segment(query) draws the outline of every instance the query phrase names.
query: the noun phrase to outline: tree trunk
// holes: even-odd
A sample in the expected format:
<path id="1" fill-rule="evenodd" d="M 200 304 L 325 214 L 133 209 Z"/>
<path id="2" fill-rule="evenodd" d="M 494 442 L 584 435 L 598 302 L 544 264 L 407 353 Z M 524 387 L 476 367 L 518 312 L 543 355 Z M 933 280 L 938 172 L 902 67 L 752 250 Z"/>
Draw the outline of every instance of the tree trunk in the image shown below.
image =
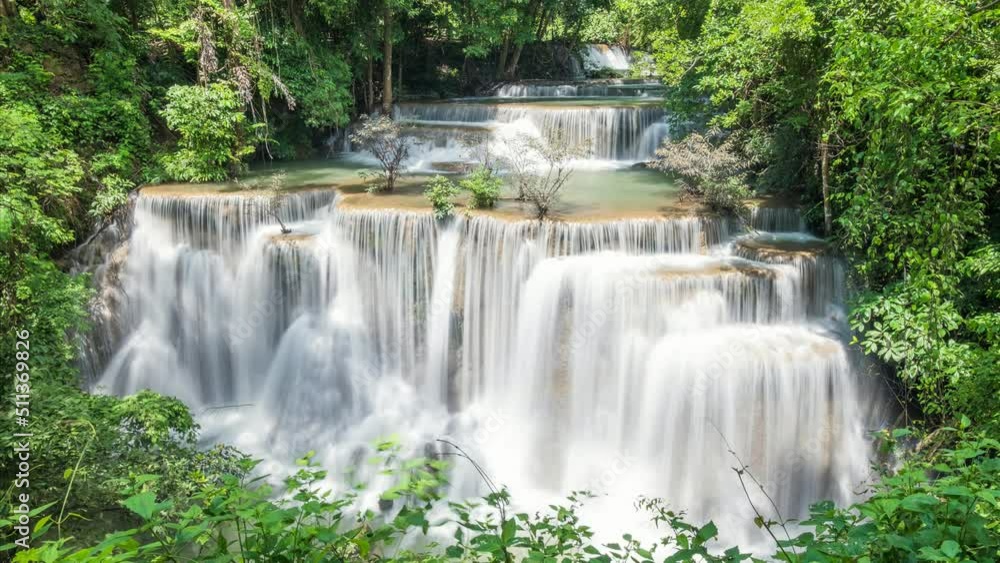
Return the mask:
<path id="1" fill-rule="evenodd" d="M 304 35 L 304 27 L 302 19 L 301 9 L 297 4 L 296 0 L 288 0 L 288 11 L 292 20 L 293 28 L 299 35 Z"/>
<path id="2" fill-rule="evenodd" d="M 370 114 L 373 109 L 374 103 L 373 60 L 371 53 L 369 53 L 367 59 L 367 65 L 365 91 L 364 95 L 365 103 L 365 112 Z"/>
<path id="3" fill-rule="evenodd" d="M 382 113 L 391 119 L 392 115 L 393 94 L 392 87 L 392 13 L 391 8 L 387 0 L 383 4 L 383 80 Z"/>
<path id="4" fill-rule="evenodd" d="M 832 213 L 830 201 L 829 184 L 829 145 L 821 140 L 820 146 L 821 158 L 821 173 L 824 219 L 824 232 L 827 237 L 831 236 L 832 232 Z"/>
<path id="5" fill-rule="evenodd" d="M 536 41 L 541 42 L 547 27 L 549 11 L 543 7 L 536 33 Z"/>
<path id="6" fill-rule="evenodd" d="M 518 40 L 516 48 L 506 69 L 505 74 L 508 78 L 512 78 L 516 72 L 518 63 L 523 49 L 523 42 Z M 541 5 L 539 0 L 533 0 L 529 6 L 526 23 L 526 27 L 529 33 L 534 29 L 535 19 L 538 14 Z M 542 15 L 544 19 L 544 12 Z"/>
<path id="7" fill-rule="evenodd" d="M 405 51 L 405 47 L 404 45 L 398 53 L 396 85 L 397 95 L 397 99 L 402 93 L 403 62 Z"/>
<path id="8" fill-rule="evenodd" d="M 523 44 L 518 44 L 515 49 L 505 74 L 508 79 L 512 79 L 516 73 L 517 67 L 523 48 Z"/>
<path id="9" fill-rule="evenodd" d="M 506 64 L 509 52 L 510 44 L 510 36 L 509 33 L 505 35 L 504 40 L 496 68 L 496 77 L 501 79 L 506 69 Z"/>

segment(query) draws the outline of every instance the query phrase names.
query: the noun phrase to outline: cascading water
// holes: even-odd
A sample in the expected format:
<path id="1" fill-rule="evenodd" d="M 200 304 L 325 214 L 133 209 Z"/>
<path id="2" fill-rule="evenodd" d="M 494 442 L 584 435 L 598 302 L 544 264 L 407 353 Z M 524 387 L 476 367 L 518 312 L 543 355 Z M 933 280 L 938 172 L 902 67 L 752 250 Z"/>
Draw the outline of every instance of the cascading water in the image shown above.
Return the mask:
<path id="1" fill-rule="evenodd" d="M 470 159 L 469 145 L 485 141 L 491 145 L 491 154 L 503 155 L 509 148 L 505 141 L 524 136 L 547 139 L 558 133 L 567 143 L 589 153 L 589 158 L 580 164 L 601 168 L 622 168 L 654 157 L 656 149 L 670 133 L 660 98 L 655 97 L 663 92 L 663 84 L 653 79 L 594 79 L 565 82 L 543 81 L 512 82 L 500 85 L 492 98 L 465 98 L 441 102 L 403 102 L 394 106 L 394 116 L 405 124 L 404 132 L 410 139 L 410 156 L 405 164 L 413 172 L 451 172 L 459 164 L 475 164 L 475 158 Z M 631 60 L 621 47 L 587 46 L 582 56 L 592 64 L 619 71 L 627 70 Z M 363 153 L 354 157 L 366 159 Z"/>
<path id="2" fill-rule="evenodd" d="M 371 443 L 393 433 L 419 450 L 443 435 L 465 446 L 525 506 L 543 505 L 573 489 L 589 488 L 602 495 L 584 515 L 607 534 L 644 529 L 630 502 L 639 494 L 662 496 L 697 519 L 715 518 L 728 541 L 760 540 L 734 473 L 729 446 L 754 468 L 786 517 L 800 516 L 815 499 L 853 500 L 852 485 L 864 478 L 869 450 L 865 434 L 877 402 L 853 370 L 827 312 L 842 299 L 839 264 L 804 233 L 743 234 L 722 218 L 630 219 L 594 223 L 507 221 L 479 215 L 438 224 L 428 212 L 340 209 L 327 191 L 291 195 L 286 219 L 293 232 L 284 236 L 266 213 L 266 202 L 234 196 L 139 196 L 123 283 L 126 331 L 95 387 L 119 395 L 149 388 L 180 397 L 198 412 L 207 440 L 224 440 L 266 460 L 265 469 L 280 474 L 285 464 L 307 449 L 319 450 L 318 460 L 336 470 L 354 469 L 359 479 L 379 479 L 364 462 Z M 460 497 L 483 492 L 476 474 L 459 465 L 451 494 Z M 779 228 L 798 223 L 794 213 L 761 209 L 752 222 Z"/>
<path id="3" fill-rule="evenodd" d="M 480 102 L 453 102 L 449 103 L 403 103 L 396 106 L 395 116 L 409 124 L 422 125 L 449 124 L 456 127 L 471 123 L 527 126 L 537 135 L 546 136 L 559 132 L 570 145 L 586 145 L 594 159 L 616 161 L 635 161 L 651 158 L 667 132 L 663 109 L 658 105 L 584 106 L 565 106 L 538 104 L 496 104 Z"/>
<path id="4" fill-rule="evenodd" d="M 584 46 L 582 53 L 584 66 L 585 71 L 597 71 L 605 69 L 622 72 L 628 71 L 631 66 L 632 60 L 628 51 L 622 47 L 617 45 L 589 44 Z"/>
<path id="5" fill-rule="evenodd" d="M 527 81 L 502 84 L 496 91 L 496 96 L 500 98 L 563 97 L 621 97 L 630 96 L 647 97 L 662 94 L 665 87 L 657 80 L 648 80 L 607 79 L 607 80 L 576 81 L 569 83 L 561 83 L 549 81 Z"/>
<path id="6" fill-rule="evenodd" d="M 365 462 L 376 439 L 395 434 L 418 455 L 435 452 L 435 438 L 447 437 L 469 451 L 524 509 L 543 507 L 575 489 L 598 493 L 583 514 L 602 538 L 657 534 L 631 504 L 638 495 L 660 496 L 698 522 L 714 518 L 726 543 L 763 541 L 734 471 L 731 449 L 750 465 L 786 518 L 801 517 L 814 500 L 855 501 L 852 486 L 865 477 L 869 447 L 864 430 L 878 423 L 879 397 L 855 371 L 842 341 L 843 265 L 808 233 L 796 209 L 759 208 L 749 216 L 750 233 L 736 222 L 718 217 L 618 218 L 595 222 L 538 222 L 475 214 L 438 222 L 428 211 L 342 207 L 331 189 L 290 193 L 279 212 L 292 233 L 281 233 L 267 198 L 246 194 L 139 195 L 129 240 L 105 264 L 103 317 L 84 355 L 96 389 L 121 395 L 149 388 L 182 398 L 198 416 L 206 442 L 224 441 L 264 460 L 263 470 L 281 476 L 292 460 L 311 448 L 334 476 L 350 470 L 355 479 L 371 483 L 364 500 L 374 504 L 384 478 Z M 540 136 L 560 131 L 571 142 L 589 142 L 597 166 L 623 167 L 652 155 L 669 131 L 660 106 L 635 99 L 660 90 L 654 83 L 625 80 L 504 84 L 498 96 L 526 99 L 477 98 L 445 103 L 401 103 L 394 112 L 415 139 L 409 167 L 432 170 L 467 159 L 469 139 L 499 143 L 517 134 Z M 484 493 L 479 474 L 459 463 L 448 494 L 457 499 Z M 604 64 L 628 64 L 628 54 L 594 46 L 587 57 Z M 629 98 L 556 100 L 546 98 L 611 95 Z"/>

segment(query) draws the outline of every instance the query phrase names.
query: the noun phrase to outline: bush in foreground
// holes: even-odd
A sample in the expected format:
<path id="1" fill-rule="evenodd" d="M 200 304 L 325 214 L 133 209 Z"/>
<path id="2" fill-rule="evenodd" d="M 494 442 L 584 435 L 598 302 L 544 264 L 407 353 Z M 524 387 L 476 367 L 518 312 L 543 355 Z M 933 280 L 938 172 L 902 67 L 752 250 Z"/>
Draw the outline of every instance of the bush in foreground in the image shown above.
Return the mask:
<path id="1" fill-rule="evenodd" d="M 597 544 L 590 529 L 579 520 L 578 510 L 589 495 L 583 491 L 569 496 L 566 503 L 532 514 L 511 512 L 511 499 L 506 489 L 494 490 L 478 501 L 449 503 L 450 515 L 432 520 L 431 509 L 439 500 L 446 484 L 447 464 L 440 458 L 402 459 L 398 445 L 388 441 L 377 446 L 378 461 L 397 484 L 381 494 L 380 507 L 393 507 L 378 513 L 360 507 L 358 490 L 335 496 L 321 485 L 328 474 L 313 463 L 311 453 L 298 461 L 300 470 L 285 480 L 285 494 L 279 496 L 263 479 L 231 476 L 204 484 L 184 503 L 157 497 L 152 477 L 137 481 L 122 504 L 140 524 L 108 535 L 99 544 L 82 549 L 69 537 L 51 539 L 52 516 L 42 517 L 35 529 L 35 548 L 18 554 L 14 561 L 319 561 L 547 561 L 721 562 L 762 561 L 736 547 L 724 548 L 715 545 L 718 531 L 713 523 L 693 525 L 659 499 L 640 499 L 636 506 L 647 513 L 663 535 L 657 543 L 648 545 L 626 533 L 620 542 Z M 921 454 L 904 463 L 899 471 L 884 475 L 868 500 L 844 510 L 824 501 L 813 506 L 810 518 L 800 523 L 806 531 L 792 538 L 784 522 L 760 513 L 756 524 L 776 539 L 774 560 L 809 562 L 995 561 L 1000 547 L 1000 443 L 990 438 L 969 436 L 957 428 L 953 448 Z M 453 530 L 452 539 L 442 546 L 427 535 L 431 527 Z M 735 468 L 740 479 L 749 474 L 748 467 Z M 906 431 L 884 436 L 890 443 Z M 249 473 L 254 462 L 248 462 L 243 469 Z"/>

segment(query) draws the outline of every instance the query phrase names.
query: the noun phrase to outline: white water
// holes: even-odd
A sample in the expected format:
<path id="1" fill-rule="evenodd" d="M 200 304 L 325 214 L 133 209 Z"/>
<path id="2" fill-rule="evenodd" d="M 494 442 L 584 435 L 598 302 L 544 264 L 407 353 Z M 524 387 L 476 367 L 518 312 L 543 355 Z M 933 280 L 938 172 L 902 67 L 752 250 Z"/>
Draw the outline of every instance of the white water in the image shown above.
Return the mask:
<path id="1" fill-rule="evenodd" d="M 395 117 L 413 125 L 436 126 L 445 125 L 454 127 L 471 124 L 479 124 L 490 127 L 499 139 L 519 134 L 545 138 L 560 132 L 569 145 L 585 147 L 594 160 L 633 162 L 652 158 L 658 145 L 666 136 L 668 131 L 662 109 L 655 105 L 633 106 L 558 106 L 539 104 L 496 104 L 479 102 L 424 103 L 404 103 L 396 106 Z M 445 142 L 438 140 L 428 146 L 426 142 L 416 142 L 413 159 L 444 162 L 465 160 L 468 156 L 455 152 L 440 152 L 435 155 L 434 150 L 458 151 L 465 147 L 459 140 L 470 132 L 458 130 Z M 441 137 L 440 129 L 434 135 Z"/>
<path id="2" fill-rule="evenodd" d="M 337 209 L 313 191 L 291 197 L 293 237 L 283 237 L 263 212 L 265 202 L 234 197 L 139 197 L 124 280 L 126 335 L 94 386 L 119 395 L 149 388 L 183 398 L 198 415 L 208 441 L 223 440 L 265 459 L 264 469 L 279 475 L 296 456 L 312 448 L 335 475 L 349 469 L 378 488 L 381 478 L 365 461 L 374 440 L 395 433 L 418 454 L 445 435 L 471 452 L 498 482 L 508 484 L 522 508 L 541 507 L 575 489 L 588 488 L 601 495 L 584 514 L 606 540 L 623 531 L 652 534 L 631 504 L 637 494 L 662 496 L 697 520 L 716 519 L 727 541 L 764 542 L 739 486 L 723 435 L 768 488 L 786 517 L 802 516 L 809 503 L 822 498 L 851 502 L 853 486 L 865 477 L 869 450 L 865 434 L 878 400 L 854 370 L 827 314 L 841 297 L 838 271 L 800 253 L 789 257 L 748 243 L 725 222 L 710 219 L 624 220 L 593 224 L 508 222 L 479 215 L 440 226 L 428 213 Z M 451 493 L 456 498 L 484 493 L 480 479 L 468 466 L 458 465 Z M 753 222 L 778 228 L 799 222 L 793 213 L 762 209 Z"/>
<path id="3" fill-rule="evenodd" d="M 869 444 L 864 431 L 878 424 L 879 394 L 853 367 L 842 339 L 843 265 L 805 230 L 795 209 L 756 209 L 749 221 L 757 233 L 745 233 L 734 222 L 714 218 L 624 219 L 594 223 L 506 221 L 478 214 L 439 224 L 428 212 L 338 208 L 330 190 L 292 193 L 281 214 L 294 233 L 282 236 L 263 199 L 243 195 L 139 196 L 120 287 L 103 287 L 105 318 L 85 355 L 97 389 L 121 395 L 149 388 L 179 397 L 197 413 L 205 442 L 224 441 L 264 460 L 262 470 L 281 476 L 295 458 L 311 448 L 331 473 L 331 487 L 345 488 L 344 471 L 370 484 L 363 500 L 374 506 L 386 479 L 367 463 L 374 441 L 395 434 L 416 456 L 436 453 L 444 436 L 469 450 L 497 482 L 509 485 L 520 510 L 541 509 L 576 489 L 598 493 L 583 515 L 604 541 L 626 532 L 650 539 L 657 534 L 631 504 L 638 495 L 661 496 L 696 522 L 715 519 L 727 544 L 766 545 L 734 472 L 731 447 L 763 482 L 786 518 L 802 517 L 811 501 L 828 498 L 845 504 L 856 499 L 853 487 L 867 475 Z M 489 141 L 492 154 L 502 154 L 507 139 L 561 132 L 572 142 L 590 141 L 593 154 L 580 168 L 620 167 L 651 156 L 669 132 L 660 107 L 609 100 L 604 104 L 475 99 L 449 103 L 402 103 L 395 110 L 414 136 L 408 168 L 419 171 L 470 159 L 467 137 Z M 644 95 L 651 84 L 606 81 L 510 84 L 501 97 Z M 448 495 L 461 499 L 486 493 L 481 478 L 467 465 L 457 465 Z M 619 69 L 627 53 L 592 47 L 591 63 Z"/>
<path id="4" fill-rule="evenodd" d="M 547 81 L 530 81 L 506 83 L 500 86 L 496 92 L 496 97 L 507 98 L 544 97 L 564 98 L 585 97 L 634 96 L 644 98 L 662 94 L 663 86 L 658 80 L 629 81 L 616 79 L 612 80 L 579 81 L 560 84 Z"/>
<path id="5" fill-rule="evenodd" d="M 630 54 L 623 47 L 616 45 L 609 46 L 602 44 L 587 44 L 582 51 L 583 62 L 585 71 L 595 71 L 604 69 L 608 69 L 621 72 L 625 72 L 629 70 L 632 62 Z"/>

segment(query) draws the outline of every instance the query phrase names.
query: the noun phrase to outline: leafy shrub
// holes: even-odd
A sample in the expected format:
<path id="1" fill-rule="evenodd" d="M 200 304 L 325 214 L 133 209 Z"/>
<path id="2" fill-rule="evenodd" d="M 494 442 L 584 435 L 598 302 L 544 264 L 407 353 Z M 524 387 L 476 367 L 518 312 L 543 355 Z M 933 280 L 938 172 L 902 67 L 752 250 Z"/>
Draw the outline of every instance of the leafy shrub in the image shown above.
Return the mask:
<path id="1" fill-rule="evenodd" d="M 472 194 L 471 205 L 472 208 L 492 208 L 501 194 L 502 181 L 488 167 L 482 166 L 474 171 L 467 177 L 460 181 L 459 185 L 464 190 L 468 191 Z"/>
<path id="2" fill-rule="evenodd" d="M 446 218 L 452 214 L 454 209 L 454 203 L 450 200 L 458 195 L 459 191 L 455 184 L 448 179 L 440 175 L 436 175 L 428 184 L 424 192 L 425 197 L 431 202 L 436 219 L 442 219 Z"/>
<path id="3" fill-rule="evenodd" d="M 163 169 L 171 180 L 202 182 L 223 180 L 241 167 L 243 158 L 249 155 L 254 149 L 243 140 L 243 125 L 246 120 L 238 94 L 226 84 L 213 83 L 207 86 L 171 86 L 166 94 L 167 103 L 161 113 L 166 120 L 169 127 L 179 135 L 176 150 L 162 156 Z"/>
<path id="4" fill-rule="evenodd" d="M 101 188 L 96 192 L 88 212 L 93 218 L 101 219 L 109 217 L 116 211 L 126 204 L 128 197 L 128 192 L 135 186 L 131 181 L 124 179 L 117 175 L 111 174 L 103 179 Z"/>
<path id="5" fill-rule="evenodd" d="M 719 130 L 711 130 L 704 134 L 698 131 L 692 132 L 679 141 L 667 140 L 657 151 L 654 166 L 660 170 L 677 176 L 686 195 L 701 200 L 713 210 L 745 217 L 747 210 L 744 202 L 752 195 L 744 177 L 749 163 L 737 152 L 732 136 L 724 136 Z"/>
<path id="6" fill-rule="evenodd" d="M 429 458 L 402 458 L 399 445 L 390 441 L 377 444 L 375 460 L 391 484 L 379 494 L 381 515 L 363 508 L 358 491 L 335 495 L 322 486 L 328 474 L 314 464 L 312 451 L 298 461 L 299 470 L 284 480 L 284 494 L 279 494 L 261 480 L 247 477 L 257 463 L 243 460 L 234 475 L 196 481 L 189 496 L 165 498 L 158 477 L 143 474 L 122 488 L 130 495 L 120 503 L 139 524 L 86 548 L 66 537 L 41 541 L 52 521 L 44 516 L 35 531 L 35 547 L 19 555 L 20 561 L 55 560 L 66 561 L 153 560 L 233 558 L 260 561 L 515 561 L 607 562 L 611 561 L 736 563 L 742 561 L 765 561 L 735 547 L 717 546 L 719 531 L 714 523 L 694 524 L 658 498 L 641 498 L 635 506 L 649 516 L 662 538 L 649 545 L 626 533 L 620 541 L 600 545 L 578 514 L 589 493 L 573 492 L 567 501 L 534 513 L 510 513 L 511 497 L 505 488 L 496 489 L 489 481 L 490 493 L 476 500 L 449 503 L 447 515 L 435 509 L 446 487 L 449 468 L 438 453 Z M 958 429 L 946 429 L 925 442 L 954 444 L 908 454 L 897 471 L 883 471 L 871 497 L 851 507 L 839 508 L 828 502 L 815 503 L 808 519 L 799 523 L 804 530 L 793 538 L 784 523 L 759 512 L 756 522 L 776 540 L 770 560 L 893 563 L 904 561 L 944 561 L 985 563 L 994 560 L 1000 545 L 1000 442 L 991 438 L 965 434 L 970 422 L 965 418 Z M 453 539 L 412 552 L 401 547 L 401 541 L 427 535 L 432 525 L 454 528 Z M 890 450 L 910 431 L 903 429 L 882 433 L 883 444 Z M 445 441 L 456 450 L 443 453 L 467 459 L 463 450 Z M 236 538 L 221 541 L 233 530 L 239 530 Z M 141 399 L 126 410 L 143 409 Z M 162 415 L 156 415 L 150 428 L 157 428 Z"/>
<path id="7" fill-rule="evenodd" d="M 65 147 L 62 137 L 43 125 L 40 114 L 27 104 L 13 103 L 0 106 L 0 134 L 4 147 L 0 152 L 0 183 L 4 188 L 0 193 L 0 234 L 11 249 L 22 246 L 47 250 L 74 240 L 72 226 L 74 198 L 81 192 L 84 175 L 83 165 L 77 152 Z"/>
<path id="8" fill-rule="evenodd" d="M 810 518 L 800 523 L 812 530 L 792 539 L 786 546 L 803 551 L 809 561 L 866 561 L 890 563 L 908 561 L 995 562 L 1000 549 L 1000 441 L 982 436 L 968 436 L 960 429 L 944 429 L 948 439 L 957 439 L 954 447 L 945 449 L 935 454 L 919 455 L 909 460 L 896 472 L 884 475 L 869 499 L 849 509 L 836 508 L 831 502 L 822 502 L 812 506 Z M 890 441 L 906 436 L 910 431 L 900 429 L 885 437 Z M 967 428 L 969 421 L 965 418 L 960 425 Z"/>

